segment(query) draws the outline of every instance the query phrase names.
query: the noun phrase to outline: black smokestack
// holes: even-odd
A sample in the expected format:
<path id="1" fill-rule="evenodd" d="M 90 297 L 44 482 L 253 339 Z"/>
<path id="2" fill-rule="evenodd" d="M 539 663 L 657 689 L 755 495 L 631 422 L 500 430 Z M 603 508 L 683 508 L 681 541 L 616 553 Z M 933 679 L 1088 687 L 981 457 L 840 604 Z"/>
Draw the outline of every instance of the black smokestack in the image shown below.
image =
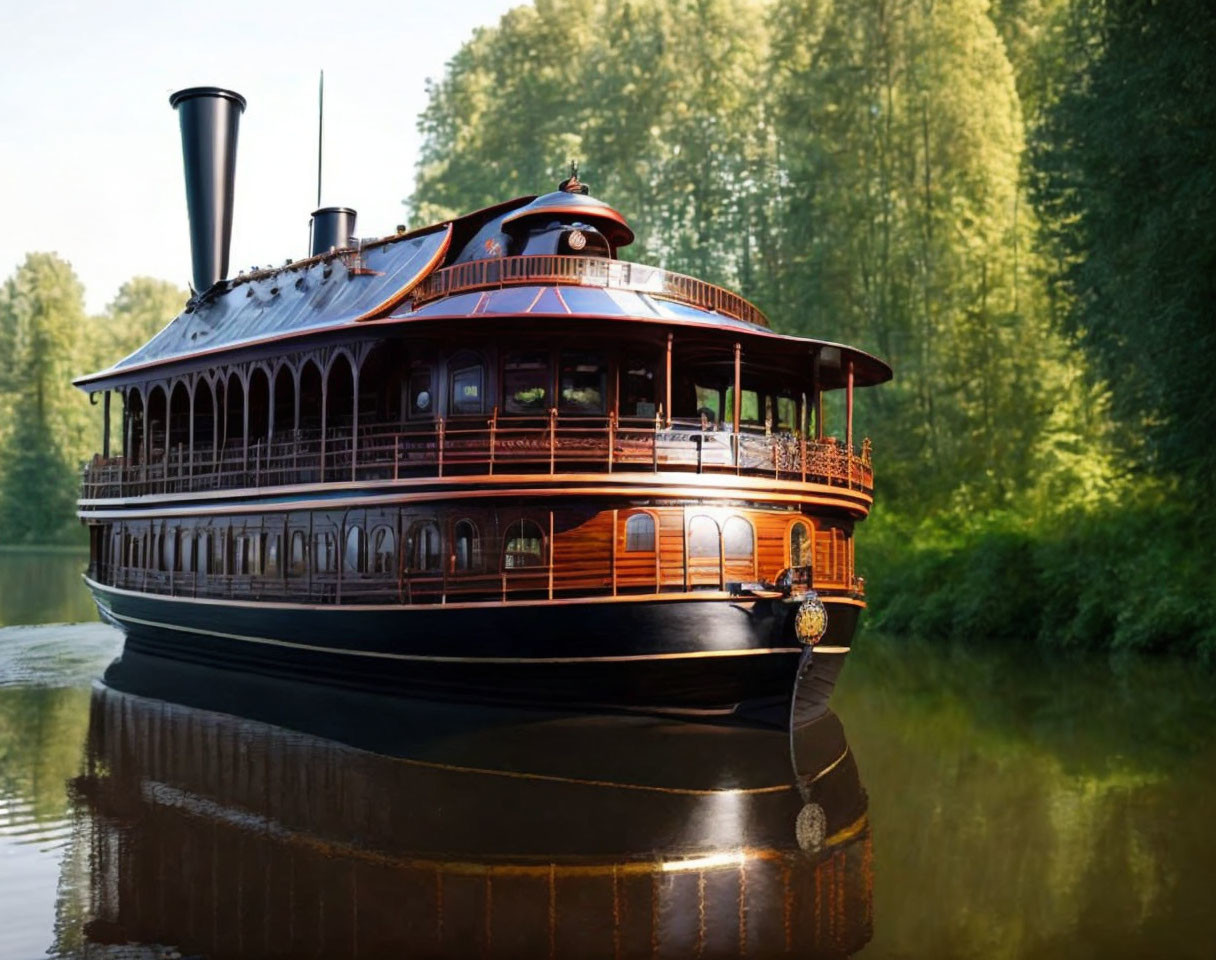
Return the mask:
<path id="1" fill-rule="evenodd" d="M 315 210 L 312 214 L 310 256 L 316 256 L 327 252 L 332 249 L 349 247 L 355 231 L 356 211 L 345 207 L 326 207 Z"/>
<path id="2" fill-rule="evenodd" d="M 215 87 L 193 87 L 171 94 L 170 103 L 178 112 L 180 122 L 191 238 L 194 289 L 196 293 L 202 293 L 227 276 L 232 226 L 237 142 L 240 116 L 246 106 L 245 98 L 235 92 Z"/>

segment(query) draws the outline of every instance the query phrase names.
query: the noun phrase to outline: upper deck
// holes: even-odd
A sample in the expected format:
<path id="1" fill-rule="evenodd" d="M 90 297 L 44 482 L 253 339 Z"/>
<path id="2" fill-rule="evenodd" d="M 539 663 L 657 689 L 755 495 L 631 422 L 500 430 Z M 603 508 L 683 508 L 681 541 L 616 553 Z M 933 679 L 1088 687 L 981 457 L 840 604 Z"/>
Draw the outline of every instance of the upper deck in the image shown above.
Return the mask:
<path id="1" fill-rule="evenodd" d="M 762 311 L 736 293 L 683 274 L 616 259 L 632 235 L 620 214 L 582 194 L 560 192 L 537 198 L 524 197 L 447 223 L 222 281 L 207 290 L 141 349 L 112 367 L 76 381 L 104 400 L 102 451 L 85 469 L 82 507 L 146 497 L 255 493 L 323 484 L 375 484 L 429 479 L 515 477 L 632 474 L 674 483 L 687 474 L 771 480 L 848 492 L 848 503 L 866 510 L 873 483 L 868 442 L 853 442 L 853 389 L 890 378 L 883 361 L 848 346 L 774 333 Z M 832 419 L 841 437 L 827 436 L 823 397 L 835 390 L 844 394 L 843 408 Z M 121 401 L 120 455 L 111 452 L 111 394 Z"/>

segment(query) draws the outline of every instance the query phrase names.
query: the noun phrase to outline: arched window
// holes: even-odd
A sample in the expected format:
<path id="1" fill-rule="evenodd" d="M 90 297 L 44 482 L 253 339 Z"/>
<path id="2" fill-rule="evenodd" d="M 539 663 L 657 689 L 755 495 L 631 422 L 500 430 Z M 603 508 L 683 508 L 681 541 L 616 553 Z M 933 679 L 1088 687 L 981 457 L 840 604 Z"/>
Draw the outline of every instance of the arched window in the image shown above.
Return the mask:
<path id="1" fill-rule="evenodd" d="M 473 521 L 468 519 L 463 519 L 456 523 L 453 530 L 454 542 L 454 554 L 455 570 L 459 572 L 467 572 L 480 569 L 481 565 L 481 553 L 479 536 L 477 528 Z"/>
<path id="2" fill-rule="evenodd" d="M 343 571 L 347 573 L 361 573 L 366 571 L 366 538 L 362 527 L 356 524 L 351 524 L 347 529 L 343 559 Z"/>
<path id="3" fill-rule="evenodd" d="M 645 513 L 639 513 L 630 516 L 626 521 L 625 534 L 625 552 L 653 552 L 655 548 L 655 526 L 653 517 Z"/>
<path id="4" fill-rule="evenodd" d="M 409 540 L 409 568 L 416 571 L 439 571 L 441 567 L 441 542 L 440 533 L 437 523 L 432 520 L 417 521 L 410 529 Z"/>
<path id="5" fill-rule="evenodd" d="M 719 531 L 717 523 L 708 516 L 696 516 L 690 520 L 688 535 L 688 553 L 690 558 L 713 559 L 718 559 L 720 555 Z"/>
<path id="6" fill-rule="evenodd" d="M 504 538 L 503 569 L 514 569 L 539 566 L 544 566 L 544 538 L 540 526 L 532 520 L 523 519 L 515 522 L 508 529 Z"/>
<path id="7" fill-rule="evenodd" d="M 371 538 L 371 555 L 373 572 L 379 574 L 392 574 L 396 567 L 396 550 L 394 530 L 386 525 L 380 525 L 373 530 Z"/>
<path id="8" fill-rule="evenodd" d="M 336 545 L 333 533 L 327 532 L 319 532 L 314 534 L 313 555 L 314 569 L 320 573 L 331 573 L 336 571 Z"/>
<path id="9" fill-rule="evenodd" d="M 211 572 L 210 559 L 211 554 L 210 547 L 211 533 L 204 531 L 198 534 L 196 544 L 196 558 L 197 556 L 196 568 L 199 573 L 207 574 Z"/>
<path id="10" fill-rule="evenodd" d="M 463 353 L 453 358 L 449 365 L 449 411 L 451 415 L 480 414 L 484 412 L 484 366 L 480 358 L 473 354 Z"/>
<path id="11" fill-rule="evenodd" d="M 810 566 L 812 562 L 811 542 L 811 535 L 809 525 L 802 521 L 797 521 L 790 527 L 789 538 L 790 568 L 796 568 Z"/>
<path id="12" fill-rule="evenodd" d="M 282 574 L 281 559 L 281 534 L 269 534 L 266 550 L 265 572 L 267 576 L 277 577 Z"/>
<path id="13" fill-rule="evenodd" d="M 300 529 L 292 532 L 291 538 L 290 561 L 290 573 L 299 577 L 307 573 L 307 564 L 305 546 L 305 535 Z"/>
<path id="14" fill-rule="evenodd" d="M 725 557 L 732 559 L 751 559 L 754 552 L 754 536 L 751 524 L 746 520 L 738 516 L 728 518 L 723 527 L 723 544 Z"/>

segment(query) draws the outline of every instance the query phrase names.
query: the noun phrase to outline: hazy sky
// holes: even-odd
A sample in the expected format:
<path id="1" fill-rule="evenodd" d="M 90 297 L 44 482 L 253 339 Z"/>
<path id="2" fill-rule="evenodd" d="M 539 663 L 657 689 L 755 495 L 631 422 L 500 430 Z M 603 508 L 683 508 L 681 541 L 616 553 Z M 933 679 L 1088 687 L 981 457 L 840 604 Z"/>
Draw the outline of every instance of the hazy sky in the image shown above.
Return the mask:
<path id="1" fill-rule="evenodd" d="M 167 96 L 193 84 L 226 86 L 244 95 L 249 102 L 240 129 L 231 271 L 307 255 L 309 216 L 316 202 L 317 72 L 325 70 L 325 170 L 321 204 L 353 206 L 359 213 L 358 235 L 383 235 L 406 218 L 400 202 L 410 191 L 419 141 L 415 119 L 425 105 L 425 80 L 441 76 L 445 63 L 477 26 L 491 24 L 520 0 L 464 0 L 458 3 L 400 2 L 374 5 L 296 0 L 286 4 L 115 0 L 108 3 L 0 1 L 0 278 L 8 276 L 29 251 L 54 251 L 71 262 L 86 288 L 88 310 L 100 311 L 129 277 L 146 274 L 186 285 L 191 273 L 179 128 Z"/>

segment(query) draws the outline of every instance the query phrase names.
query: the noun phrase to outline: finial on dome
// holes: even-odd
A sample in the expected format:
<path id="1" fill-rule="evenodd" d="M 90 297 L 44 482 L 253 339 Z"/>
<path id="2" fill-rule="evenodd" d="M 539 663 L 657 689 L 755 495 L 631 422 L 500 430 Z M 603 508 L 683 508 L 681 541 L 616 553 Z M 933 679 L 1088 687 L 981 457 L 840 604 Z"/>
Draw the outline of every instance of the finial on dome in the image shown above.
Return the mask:
<path id="1" fill-rule="evenodd" d="M 570 177 L 562 181 L 559 185 L 558 189 L 563 192 L 587 195 L 589 192 L 589 187 L 580 181 L 578 175 L 578 161 L 573 159 L 570 162 Z"/>

